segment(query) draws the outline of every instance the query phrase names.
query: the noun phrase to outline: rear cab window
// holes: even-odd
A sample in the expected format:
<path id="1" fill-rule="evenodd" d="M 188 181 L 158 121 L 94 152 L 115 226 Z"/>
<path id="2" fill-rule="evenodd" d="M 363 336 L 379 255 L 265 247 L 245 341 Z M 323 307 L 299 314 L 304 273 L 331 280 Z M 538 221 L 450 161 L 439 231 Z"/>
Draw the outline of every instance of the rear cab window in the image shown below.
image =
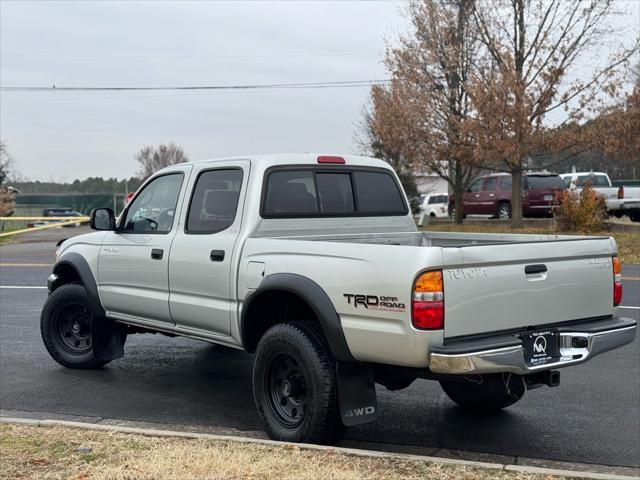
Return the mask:
<path id="1" fill-rule="evenodd" d="M 261 210 L 262 218 L 278 218 L 348 216 L 405 215 L 409 212 L 396 178 L 386 169 L 346 168 L 339 169 L 320 167 L 307 168 L 299 167 L 276 167 L 266 171 Z"/>
<path id="2" fill-rule="evenodd" d="M 530 189 L 548 190 L 551 189 L 565 189 L 566 187 L 565 183 L 559 176 L 555 175 L 526 175 L 527 188 Z"/>
<path id="3" fill-rule="evenodd" d="M 588 181 L 592 187 L 610 187 L 611 185 L 606 175 L 600 175 L 591 174 L 589 175 L 582 175 L 577 177 L 576 186 L 580 187 L 584 187 Z"/>

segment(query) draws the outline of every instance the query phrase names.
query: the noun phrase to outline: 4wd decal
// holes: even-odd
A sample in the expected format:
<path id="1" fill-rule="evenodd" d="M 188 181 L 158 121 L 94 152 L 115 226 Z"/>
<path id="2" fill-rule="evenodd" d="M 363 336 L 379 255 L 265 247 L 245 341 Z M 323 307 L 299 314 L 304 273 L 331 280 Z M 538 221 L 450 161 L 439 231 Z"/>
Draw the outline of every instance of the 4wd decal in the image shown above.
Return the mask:
<path id="1" fill-rule="evenodd" d="M 376 310 L 396 312 L 402 312 L 406 310 L 405 303 L 399 302 L 398 297 L 372 295 L 354 294 L 342 294 L 347 299 L 347 303 L 354 306 L 356 308 L 363 307 L 367 309 Z"/>

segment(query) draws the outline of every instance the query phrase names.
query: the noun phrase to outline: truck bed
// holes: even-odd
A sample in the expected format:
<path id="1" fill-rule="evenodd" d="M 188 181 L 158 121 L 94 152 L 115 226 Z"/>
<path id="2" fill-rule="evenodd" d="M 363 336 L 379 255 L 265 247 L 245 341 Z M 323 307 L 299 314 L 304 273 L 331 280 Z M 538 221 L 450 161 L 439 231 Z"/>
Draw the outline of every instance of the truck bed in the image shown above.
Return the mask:
<path id="1" fill-rule="evenodd" d="M 613 278 L 611 257 L 616 251 L 615 242 L 610 237 L 556 235 L 497 234 L 417 231 L 405 232 L 315 235 L 279 237 L 280 240 L 327 242 L 325 250 L 374 263 L 383 267 L 377 278 L 399 270 L 405 271 L 407 295 L 411 284 L 417 274 L 427 269 L 442 269 L 444 282 L 445 312 L 444 339 L 511 330 L 539 328 L 548 325 L 613 315 Z M 330 242 L 344 245 L 342 249 L 330 248 Z M 382 245 L 399 247 L 395 253 Z M 413 257 L 410 265 L 407 257 Z M 364 279 L 372 274 L 363 274 Z M 412 252 L 415 247 L 423 247 Z"/>

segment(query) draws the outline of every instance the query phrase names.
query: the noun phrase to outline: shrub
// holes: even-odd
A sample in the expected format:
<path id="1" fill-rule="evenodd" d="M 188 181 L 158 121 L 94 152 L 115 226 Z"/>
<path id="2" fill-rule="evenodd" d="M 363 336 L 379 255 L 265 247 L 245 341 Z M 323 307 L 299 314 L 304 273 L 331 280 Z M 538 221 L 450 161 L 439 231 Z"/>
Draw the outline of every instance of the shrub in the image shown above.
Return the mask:
<path id="1" fill-rule="evenodd" d="M 580 192 L 573 190 L 566 190 L 559 192 L 556 196 L 556 203 L 553 209 L 554 222 L 557 230 L 561 232 L 571 232 L 590 233 L 602 231 L 606 229 L 607 209 L 605 200 L 603 196 L 598 194 L 591 186 L 590 182 L 587 181 Z"/>

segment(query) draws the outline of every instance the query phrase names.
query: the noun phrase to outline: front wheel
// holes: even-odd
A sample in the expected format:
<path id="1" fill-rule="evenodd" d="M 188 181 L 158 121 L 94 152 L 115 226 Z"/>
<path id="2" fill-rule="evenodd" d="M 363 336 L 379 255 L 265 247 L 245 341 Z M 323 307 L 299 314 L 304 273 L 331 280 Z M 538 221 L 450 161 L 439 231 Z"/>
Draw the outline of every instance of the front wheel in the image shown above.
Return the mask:
<path id="1" fill-rule="evenodd" d="M 45 347 L 53 359 L 60 364 L 68 368 L 88 369 L 101 367 L 109 361 L 98 360 L 94 354 L 92 335 L 92 326 L 93 316 L 87 293 L 83 285 L 77 284 L 67 284 L 59 287 L 50 295 L 46 301 L 41 314 L 41 334 Z"/>
<path id="2" fill-rule="evenodd" d="M 458 378 L 452 378 L 440 380 L 440 384 L 449 398 L 464 409 L 477 412 L 495 412 L 514 404 L 524 396 L 526 389 L 524 378 L 519 375 L 505 373 L 503 374 L 466 376 Z"/>
<path id="3" fill-rule="evenodd" d="M 344 430 L 343 426 L 339 418 L 334 361 L 320 332 L 312 326 L 299 323 L 283 323 L 271 327 L 264 335 L 259 342 L 254 363 L 253 378 L 254 398 L 258 411 L 267 433 L 272 439 L 290 442 L 301 442 L 330 444 L 336 441 Z"/>

